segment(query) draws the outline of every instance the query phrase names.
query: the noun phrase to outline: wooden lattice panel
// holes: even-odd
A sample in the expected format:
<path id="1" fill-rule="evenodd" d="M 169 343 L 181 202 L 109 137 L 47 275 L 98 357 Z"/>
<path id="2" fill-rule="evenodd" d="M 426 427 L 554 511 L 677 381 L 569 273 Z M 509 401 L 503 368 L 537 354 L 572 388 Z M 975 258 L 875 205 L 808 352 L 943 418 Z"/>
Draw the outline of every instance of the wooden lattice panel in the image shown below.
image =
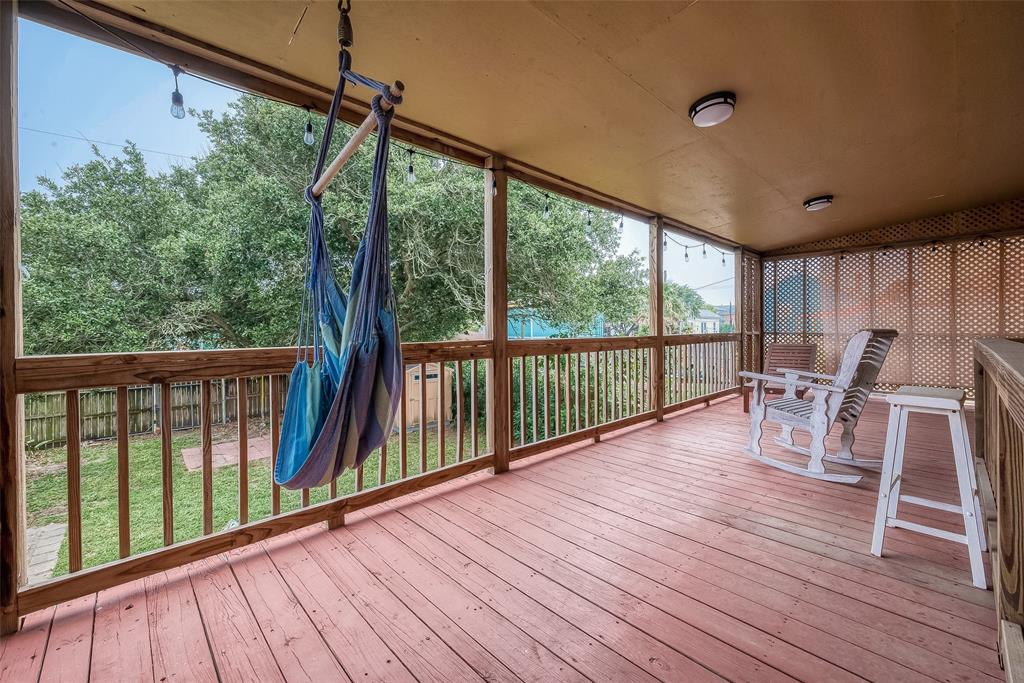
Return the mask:
<path id="1" fill-rule="evenodd" d="M 1010 337 L 1024 337 L 1024 238 L 1018 237 L 1006 240 L 1002 243 L 1004 271 L 1002 318 L 1004 326 L 1003 335 Z"/>
<path id="2" fill-rule="evenodd" d="M 778 299 L 779 325 L 775 335 L 765 337 L 764 342 L 813 342 L 823 349 L 818 364 L 825 372 L 834 372 L 845 343 L 853 333 L 862 328 L 895 328 L 899 333 L 875 386 L 890 391 L 904 384 L 961 387 L 973 395 L 973 353 L 975 340 L 988 336 L 1024 337 L 1024 237 L 1009 236 L 1002 238 L 971 239 L 918 246 L 799 258 L 764 260 L 765 313 L 770 312 L 768 302 Z M 806 312 L 800 317 L 783 302 L 799 301 Z M 977 212 L 975 220 L 991 221 L 995 210 Z M 804 329 L 796 329 L 798 320 L 803 320 Z"/>
<path id="3" fill-rule="evenodd" d="M 762 319 L 763 325 L 764 342 L 769 343 L 774 340 L 776 332 L 775 308 L 776 292 L 776 261 L 768 261 L 763 263 L 763 315 Z"/>
<path id="4" fill-rule="evenodd" d="M 781 261 L 776 263 L 776 304 L 775 308 L 776 322 L 776 332 L 780 335 L 798 335 L 796 342 L 801 342 L 805 327 L 805 293 L 803 268 L 804 260 Z"/>
<path id="5" fill-rule="evenodd" d="M 873 289 L 872 294 L 874 314 L 870 325 L 875 328 L 888 328 L 909 332 L 911 320 L 910 301 L 911 293 L 910 270 L 910 252 L 906 249 L 894 249 L 873 254 Z M 910 383 L 912 375 L 910 362 L 913 337 L 905 333 L 897 337 L 890 350 L 877 380 L 878 384 L 897 385 Z"/>
<path id="6" fill-rule="evenodd" d="M 952 384 L 954 374 L 951 365 L 953 354 L 951 305 L 953 300 L 951 269 L 953 260 L 953 249 L 947 245 L 921 247 L 913 249 L 912 292 L 913 338 L 914 384 L 948 386 Z"/>
<path id="7" fill-rule="evenodd" d="M 837 258 L 833 256 L 806 258 L 807 289 L 806 342 L 817 344 L 816 372 L 827 372 L 836 367 L 836 356 L 837 334 L 835 310 L 837 292 L 835 287 Z"/>
<path id="8" fill-rule="evenodd" d="M 958 236 L 982 233 L 993 233 L 1024 228 L 1024 198 L 983 206 L 892 225 L 834 238 L 806 243 L 768 252 L 769 256 L 837 250 L 897 243 L 909 241 L 954 238 Z"/>
<path id="9" fill-rule="evenodd" d="M 868 253 L 846 254 L 839 258 L 839 290 L 836 310 L 838 335 L 842 344 L 857 331 L 871 326 L 873 303 L 871 295 L 872 289 L 872 254 Z"/>
<path id="10" fill-rule="evenodd" d="M 1001 330 L 1000 305 L 1001 247 L 999 243 L 989 240 L 957 245 L 955 274 L 956 282 L 954 321 L 957 335 L 992 336 L 999 335 Z M 1024 267 L 1024 263 L 1019 262 L 1018 270 Z"/>
<path id="11" fill-rule="evenodd" d="M 760 359 L 763 310 L 761 300 L 762 277 L 760 257 L 744 251 L 741 263 L 741 302 L 738 302 L 741 312 L 742 333 L 740 347 L 741 361 L 741 369 L 756 371 L 760 369 Z"/>

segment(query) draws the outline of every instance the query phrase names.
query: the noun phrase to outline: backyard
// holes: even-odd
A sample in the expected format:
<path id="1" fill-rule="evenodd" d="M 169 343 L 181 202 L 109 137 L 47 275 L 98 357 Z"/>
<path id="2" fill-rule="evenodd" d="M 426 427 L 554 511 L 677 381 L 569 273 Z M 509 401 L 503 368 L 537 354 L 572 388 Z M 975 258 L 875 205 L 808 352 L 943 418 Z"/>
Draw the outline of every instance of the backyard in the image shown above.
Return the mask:
<path id="1" fill-rule="evenodd" d="M 82 445 L 81 472 L 83 568 L 90 567 L 118 559 L 117 447 L 115 440 Z M 131 551 L 135 554 L 162 547 L 161 445 L 159 435 L 130 438 L 129 460 Z M 55 448 L 27 453 L 27 527 L 34 528 L 67 522 L 66 448 Z M 172 439 L 175 542 L 202 536 L 202 470 L 188 470 L 181 450 L 200 446 L 199 429 L 176 433 Z M 214 470 L 214 530 L 219 530 L 238 520 L 238 465 L 225 465 Z M 249 520 L 267 517 L 271 514 L 271 469 L 269 459 L 249 460 Z M 387 481 L 400 480 L 399 439 L 397 434 L 388 442 Z M 420 473 L 419 433 L 415 429 L 408 434 L 408 474 Z M 427 471 L 438 468 L 438 443 L 436 427 L 427 426 Z M 376 487 L 379 474 L 379 454 L 373 454 L 363 467 L 364 488 Z M 356 491 L 355 471 L 347 470 L 337 481 L 338 496 Z M 281 490 L 281 509 L 283 513 L 300 507 L 300 492 Z M 69 568 L 66 536 L 51 575 L 65 575 Z M 446 462 L 457 460 L 455 429 L 446 429 Z M 228 426 L 214 430 L 214 443 L 236 441 L 237 431 Z M 328 486 L 310 490 L 311 505 L 329 499 Z M 471 454 L 471 436 L 467 425 L 464 448 L 465 458 Z M 250 441 L 268 435 L 265 431 L 250 432 Z M 482 452 L 483 424 L 478 429 Z"/>

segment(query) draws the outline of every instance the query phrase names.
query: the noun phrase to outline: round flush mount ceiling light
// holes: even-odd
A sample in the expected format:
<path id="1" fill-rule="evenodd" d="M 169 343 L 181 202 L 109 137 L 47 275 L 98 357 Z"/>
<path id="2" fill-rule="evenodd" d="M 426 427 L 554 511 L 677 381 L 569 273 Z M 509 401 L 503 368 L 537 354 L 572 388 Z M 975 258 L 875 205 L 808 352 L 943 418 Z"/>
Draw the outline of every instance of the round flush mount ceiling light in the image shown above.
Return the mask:
<path id="1" fill-rule="evenodd" d="M 826 195 L 817 196 L 806 199 L 803 203 L 805 209 L 810 212 L 819 211 L 828 207 L 833 203 L 834 196 L 830 194 Z"/>
<path id="2" fill-rule="evenodd" d="M 695 126 L 703 128 L 719 124 L 730 118 L 733 113 L 736 102 L 736 94 L 729 91 L 720 91 L 702 97 L 692 104 L 689 110 L 689 115 Z"/>

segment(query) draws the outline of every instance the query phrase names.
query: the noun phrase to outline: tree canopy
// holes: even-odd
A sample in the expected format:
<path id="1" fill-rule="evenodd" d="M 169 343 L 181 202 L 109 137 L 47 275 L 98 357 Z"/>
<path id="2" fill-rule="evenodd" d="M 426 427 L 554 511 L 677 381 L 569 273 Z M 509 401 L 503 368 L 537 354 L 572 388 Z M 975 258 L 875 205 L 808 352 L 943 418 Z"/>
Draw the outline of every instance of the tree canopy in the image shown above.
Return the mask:
<path id="1" fill-rule="evenodd" d="M 223 115 L 193 111 L 209 141 L 208 151 L 168 173 L 148 173 L 142 153 L 129 141 L 119 155 L 104 156 L 95 147 L 93 159 L 65 170 L 60 180 L 40 179 L 41 189 L 22 194 L 23 285 L 26 352 L 34 354 L 290 345 L 295 341 L 309 207 L 302 197 L 317 150 L 301 142 L 304 111 L 252 96 L 240 96 Z M 388 193 L 392 268 L 404 341 L 447 339 L 481 327 L 484 316 L 483 237 L 483 171 L 453 162 L 413 154 L 416 182 L 407 182 L 408 149 L 392 142 Z M 611 334 L 637 334 L 649 330 L 647 263 L 639 253 L 620 255 L 618 217 L 568 200 L 550 200 L 531 187 L 511 181 L 509 207 L 509 300 L 575 332 L 589 329 L 600 312 Z M 373 146 L 366 144 L 325 195 L 324 206 L 335 270 L 347 289 L 352 259 L 366 224 Z M 666 287 L 666 318 L 686 318 L 705 306 L 697 293 L 683 286 Z M 350 136 L 351 128 L 337 126 L 333 152 Z"/>

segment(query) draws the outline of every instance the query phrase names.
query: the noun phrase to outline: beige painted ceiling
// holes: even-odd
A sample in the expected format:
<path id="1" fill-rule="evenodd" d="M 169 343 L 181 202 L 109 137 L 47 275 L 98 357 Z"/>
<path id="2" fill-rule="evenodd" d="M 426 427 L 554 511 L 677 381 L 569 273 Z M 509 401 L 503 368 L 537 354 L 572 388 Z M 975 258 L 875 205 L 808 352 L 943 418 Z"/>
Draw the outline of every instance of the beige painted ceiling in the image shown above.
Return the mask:
<path id="1" fill-rule="evenodd" d="M 1024 3 L 468 2 L 383 2 L 354 0 L 354 69 L 383 80 L 402 79 L 408 87 L 403 116 L 762 251 L 1024 195 Z M 330 88 L 336 81 L 336 2 L 104 0 L 104 4 Z M 688 121 L 688 107 L 698 96 L 725 88 L 738 94 L 736 115 L 722 126 L 699 130 Z M 802 200 L 819 193 L 834 193 L 835 206 L 813 215 L 802 210 Z"/>

